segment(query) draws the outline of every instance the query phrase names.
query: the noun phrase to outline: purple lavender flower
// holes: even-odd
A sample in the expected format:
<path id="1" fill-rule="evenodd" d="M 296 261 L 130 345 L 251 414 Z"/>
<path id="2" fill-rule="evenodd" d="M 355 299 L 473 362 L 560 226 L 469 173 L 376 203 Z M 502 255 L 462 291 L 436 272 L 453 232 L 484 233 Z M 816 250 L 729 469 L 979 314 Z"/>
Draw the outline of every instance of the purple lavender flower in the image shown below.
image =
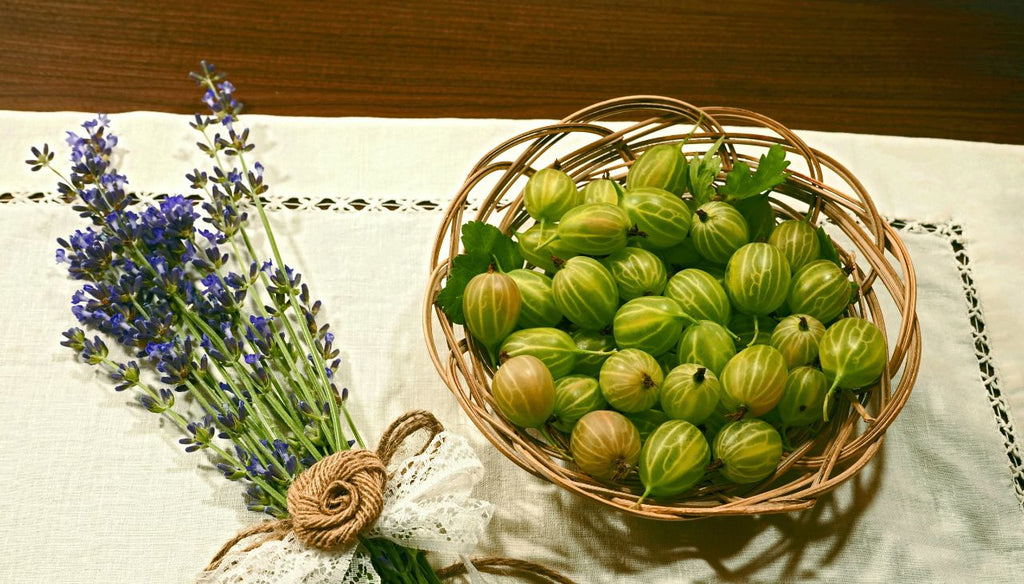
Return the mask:
<path id="1" fill-rule="evenodd" d="M 183 430 L 185 451 L 208 451 L 226 479 L 246 481 L 249 508 L 278 516 L 286 516 L 284 494 L 292 477 L 325 455 L 354 445 L 340 425 L 348 389 L 339 392 L 334 382 L 340 364 L 333 334 L 315 321 L 321 302 L 312 301 L 299 273 L 284 263 L 271 237 L 272 261 L 258 254 L 246 230 L 249 212 L 255 208 L 265 222 L 262 195 L 267 191 L 262 164 L 244 160 L 253 147 L 248 129 L 237 127 L 242 104 L 235 99 L 235 87 L 206 62 L 195 78 L 204 89 L 203 101 L 211 110 L 189 124 L 203 135 L 198 147 L 211 156 L 211 169 L 194 169 L 185 176 L 196 193 L 190 197 L 174 194 L 144 206 L 129 190 L 129 180 L 112 165 L 117 140 L 105 115 L 83 123 L 82 130 L 67 133 L 71 172 L 57 189 L 90 224 L 59 241 L 55 256 L 82 285 L 71 297 L 71 311 L 81 326 L 65 330 L 61 344 L 74 350 L 81 360 L 101 368 L 117 390 L 131 392 L 146 410 L 161 414 Z M 199 418 L 190 421 L 175 409 L 175 391 L 186 392 L 190 406 L 203 408 Z M 86 334 L 95 331 L 122 346 L 134 358 L 119 364 L 111 360 L 104 339 Z M 26 161 L 35 171 L 51 165 L 54 155 L 45 144 Z M 244 439 L 245 449 L 235 439 Z"/>
<path id="2" fill-rule="evenodd" d="M 190 435 L 180 439 L 178 443 L 186 445 L 185 452 L 194 452 L 198 450 L 208 448 L 216 433 L 216 429 L 214 425 L 212 416 L 208 414 L 199 420 L 188 423 L 186 428 Z"/>

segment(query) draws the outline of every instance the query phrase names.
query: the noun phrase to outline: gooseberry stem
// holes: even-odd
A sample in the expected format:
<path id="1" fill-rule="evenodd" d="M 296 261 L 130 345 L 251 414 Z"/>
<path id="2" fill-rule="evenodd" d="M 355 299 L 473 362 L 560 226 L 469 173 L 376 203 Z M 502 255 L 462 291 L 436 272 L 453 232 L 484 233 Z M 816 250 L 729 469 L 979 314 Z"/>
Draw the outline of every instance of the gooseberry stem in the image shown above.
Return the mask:
<path id="1" fill-rule="evenodd" d="M 539 241 L 536 248 L 538 251 L 543 249 L 553 242 L 558 237 L 557 230 L 553 230 L 552 229 L 553 233 L 545 239 Z M 542 218 L 540 222 L 541 237 L 543 237 L 548 228 L 547 220 Z"/>
<path id="2" fill-rule="evenodd" d="M 564 457 L 568 457 L 568 453 L 566 453 L 564 449 L 560 447 L 547 430 L 546 426 L 543 425 L 537 428 L 537 430 L 548 443 L 548 445 L 557 451 L 561 455 Z"/>
<path id="3" fill-rule="evenodd" d="M 735 333 L 728 328 L 727 327 L 723 327 L 725 331 L 729 334 L 734 341 L 741 341 L 741 340 L 740 336 Z"/>
<path id="4" fill-rule="evenodd" d="M 647 487 L 644 492 L 634 505 L 633 508 L 636 509 L 640 509 L 644 500 L 649 496 L 652 490 L 652 487 Z"/>
<path id="5" fill-rule="evenodd" d="M 841 375 L 838 371 L 837 374 L 833 382 L 826 395 L 823 405 L 823 422 L 829 422 L 829 417 L 828 413 L 834 392 L 838 385 Z"/>
<path id="6" fill-rule="evenodd" d="M 753 320 L 754 324 L 754 333 L 752 338 L 745 347 L 749 348 L 757 341 L 759 334 L 759 320 L 756 315 Z"/>

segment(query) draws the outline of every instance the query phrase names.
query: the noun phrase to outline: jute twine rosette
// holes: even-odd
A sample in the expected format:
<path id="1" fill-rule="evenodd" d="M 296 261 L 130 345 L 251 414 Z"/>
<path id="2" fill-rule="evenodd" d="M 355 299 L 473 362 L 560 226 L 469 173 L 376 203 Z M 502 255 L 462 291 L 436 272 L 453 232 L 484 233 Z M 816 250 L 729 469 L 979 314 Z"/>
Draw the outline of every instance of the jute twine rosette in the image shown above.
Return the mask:
<path id="1" fill-rule="evenodd" d="M 355 543 L 364 529 L 370 526 L 380 515 L 384 506 L 385 483 L 389 480 L 387 466 L 410 438 L 418 433 L 428 434 L 417 454 L 424 453 L 435 436 L 445 430 L 434 415 L 424 410 L 414 410 L 401 415 L 384 431 L 376 450 L 356 449 L 338 452 L 322 459 L 297 476 L 289 488 L 287 495 L 289 517 L 257 524 L 241 531 L 224 544 L 209 563 L 201 577 L 215 570 L 224 562 L 229 563 L 269 542 L 280 540 L 291 533 L 306 546 L 331 552 Z M 533 562 L 502 556 L 471 557 L 437 570 L 434 574 L 440 579 L 448 579 L 468 573 L 470 563 L 476 571 L 508 576 L 519 576 L 533 581 L 574 584 L 573 580 L 550 568 Z M 228 581 L 234 582 L 236 575 L 231 575 Z M 319 572 L 306 576 L 324 575 Z"/>
<path id="2" fill-rule="evenodd" d="M 886 432 L 907 401 L 919 369 L 921 341 L 916 312 L 916 279 L 909 254 L 895 231 L 883 220 L 862 184 L 836 160 L 810 147 L 784 126 L 762 115 L 742 109 L 722 107 L 700 108 L 668 97 L 634 96 L 597 103 L 554 124 L 537 128 L 510 139 L 488 152 L 474 167 L 444 215 L 431 252 L 431 274 L 425 299 L 423 322 L 429 353 L 437 370 L 471 420 L 500 452 L 529 472 L 573 492 L 634 515 L 661 520 L 685 520 L 713 516 L 791 512 L 811 508 L 820 496 L 855 476 L 880 449 Z M 891 359 L 878 384 L 854 398 L 841 397 L 830 421 L 815 436 L 791 444 L 775 474 L 757 485 L 701 485 L 682 498 L 646 500 L 638 506 L 642 488 L 638 481 L 616 484 L 602 483 L 579 471 L 561 448 L 549 446 L 539 435 L 513 426 L 495 407 L 489 388 L 494 371 L 482 349 L 461 326 L 453 325 L 433 301 L 443 285 L 453 258 L 459 254 L 462 223 L 475 219 L 495 225 L 507 234 L 524 229 L 532 222 L 523 208 L 522 192 L 529 175 L 555 161 L 580 185 L 606 175 L 620 180 L 643 150 L 661 143 L 682 141 L 696 126 L 683 149 L 688 158 L 707 150 L 722 136 L 723 175 L 739 159 L 755 168 L 761 155 L 776 143 L 785 148 L 793 175 L 769 197 L 779 216 L 792 219 L 809 214 L 812 225 L 827 223 L 843 263 L 849 267 L 861 293 L 848 313 L 870 320 L 886 333 Z M 898 322 L 884 322 L 879 295 L 889 296 L 898 313 Z"/>

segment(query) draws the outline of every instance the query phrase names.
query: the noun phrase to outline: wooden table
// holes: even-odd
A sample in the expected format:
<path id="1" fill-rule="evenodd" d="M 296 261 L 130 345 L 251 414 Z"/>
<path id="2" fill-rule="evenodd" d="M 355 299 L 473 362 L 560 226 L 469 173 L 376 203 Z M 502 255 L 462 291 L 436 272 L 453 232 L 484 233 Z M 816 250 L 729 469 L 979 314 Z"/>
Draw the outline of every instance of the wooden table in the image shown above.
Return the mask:
<path id="1" fill-rule="evenodd" d="M 0 22 L 0 109 L 105 111 L 150 110 L 189 113 L 199 107 L 188 74 L 204 58 L 230 73 L 250 113 L 332 116 L 558 118 L 596 101 L 627 94 L 666 94 L 701 106 L 730 105 L 762 112 L 793 128 L 1024 143 L 1024 3 L 1017 1 L 845 1 L 677 2 L 657 0 L 642 2 L 531 0 L 520 2 L 257 2 L 235 3 L 189 1 L 127 5 L 111 0 L 88 2 L 10 3 Z"/>

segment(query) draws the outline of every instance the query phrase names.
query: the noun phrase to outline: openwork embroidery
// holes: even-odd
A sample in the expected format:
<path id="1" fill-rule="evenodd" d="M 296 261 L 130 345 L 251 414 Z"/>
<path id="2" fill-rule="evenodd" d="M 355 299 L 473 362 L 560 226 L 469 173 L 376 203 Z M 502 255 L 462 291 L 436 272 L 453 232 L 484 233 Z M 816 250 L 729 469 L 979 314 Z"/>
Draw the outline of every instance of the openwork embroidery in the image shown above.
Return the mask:
<path id="1" fill-rule="evenodd" d="M 446 205 L 427 199 L 396 197 L 383 198 L 367 196 L 363 197 L 355 196 L 348 197 L 334 196 L 285 196 L 264 197 L 263 201 L 265 208 L 270 211 L 290 210 L 309 211 L 362 212 L 424 212 L 443 211 Z M 64 204 L 62 196 L 55 192 L 0 192 L 0 204 Z M 132 193 L 143 203 L 162 200 L 169 195 L 162 193 Z M 201 195 L 184 195 L 189 199 L 197 202 L 201 200 Z"/>
<path id="2" fill-rule="evenodd" d="M 953 222 L 927 223 L 901 219 L 888 219 L 889 223 L 898 230 L 910 233 L 934 235 L 948 241 L 953 251 L 962 283 L 981 381 L 985 386 L 1003 443 L 1010 467 L 1014 488 L 1020 504 L 1024 508 L 1024 463 L 1009 407 L 1004 399 L 998 374 L 992 357 L 982 308 L 978 299 L 972 275 L 969 257 L 965 249 L 962 226 Z"/>

